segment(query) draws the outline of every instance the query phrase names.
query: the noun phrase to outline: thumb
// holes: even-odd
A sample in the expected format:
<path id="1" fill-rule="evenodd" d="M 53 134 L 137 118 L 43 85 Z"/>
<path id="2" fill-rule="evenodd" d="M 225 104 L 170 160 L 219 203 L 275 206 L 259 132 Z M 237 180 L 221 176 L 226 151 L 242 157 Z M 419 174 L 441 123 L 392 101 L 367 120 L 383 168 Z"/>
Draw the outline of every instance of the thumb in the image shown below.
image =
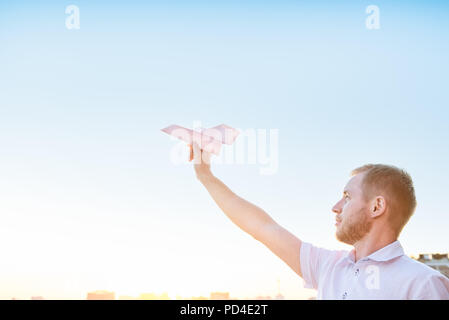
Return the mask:
<path id="1" fill-rule="evenodd" d="M 211 159 L 211 153 L 203 150 L 202 153 L 202 160 L 205 164 L 210 165 Z"/>
<path id="2" fill-rule="evenodd" d="M 190 152 L 189 157 L 189 162 L 193 160 L 194 154 L 193 146 L 189 144 L 189 146 L 188 144 Z"/>
<path id="3" fill-rule="evenodd" d="M 199 146 L 196 142 L 193 142 L 193 156 L 194 164 L 200 164 L 201 162 L 202 155 L 202 151 Z"/>

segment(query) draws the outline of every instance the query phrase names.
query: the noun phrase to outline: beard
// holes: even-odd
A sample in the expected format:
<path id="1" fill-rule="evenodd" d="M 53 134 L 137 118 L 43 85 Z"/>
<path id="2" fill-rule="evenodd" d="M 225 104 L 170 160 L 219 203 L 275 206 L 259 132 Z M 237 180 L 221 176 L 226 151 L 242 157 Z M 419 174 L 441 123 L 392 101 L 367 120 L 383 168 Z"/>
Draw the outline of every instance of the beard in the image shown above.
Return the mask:
<path id="1" fill-rule="evenodd" d="M 337 226 L 336 236 L 337 240 L 347 244 L 352 245 L 362 239 L 370 230 L 372 226 L 372 222 L 368 220 L 368 215 L 366 209 L 362 209 L 355 214 L 347 218 L 345 222 L 342 221 L 339 228 Z"/>

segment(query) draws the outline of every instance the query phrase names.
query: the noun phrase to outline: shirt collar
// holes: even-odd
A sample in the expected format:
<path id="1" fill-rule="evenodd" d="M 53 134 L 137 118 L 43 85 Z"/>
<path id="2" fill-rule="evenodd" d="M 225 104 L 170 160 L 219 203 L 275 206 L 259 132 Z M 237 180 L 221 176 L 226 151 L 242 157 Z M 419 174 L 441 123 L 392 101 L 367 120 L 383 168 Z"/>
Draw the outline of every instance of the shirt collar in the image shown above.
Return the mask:
<path id="1" fill-rule="evenodd" d="M 400 256 L 404 255 L 404 252 L 402 247 L 399 241 L 397 240 L 388 245 L 374 252 L 368 256 L 362 259 L 359 260 L 361 261 L 368 260 L 372 260 L 382 262 L 388 261 Z M 355 260 L 355 249 L 352 249 L 348 254 L 347 258 L 351 260 L 353 263 Z"/>

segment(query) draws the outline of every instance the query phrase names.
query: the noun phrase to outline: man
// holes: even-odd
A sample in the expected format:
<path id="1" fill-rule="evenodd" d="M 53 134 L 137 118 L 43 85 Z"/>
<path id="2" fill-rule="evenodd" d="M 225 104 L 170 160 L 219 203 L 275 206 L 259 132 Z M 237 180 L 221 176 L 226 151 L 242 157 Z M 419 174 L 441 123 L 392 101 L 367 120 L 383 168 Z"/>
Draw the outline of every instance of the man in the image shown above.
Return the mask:
<path id="1" fill-rule="evenodd" d="M 406 256 L 398 240 L 399 234 L 414 212 L 416 205 L 414 189 L 411 177 L 404 171 L 395 167 L 380 164 L 363 166 L 354 170 L 351 178 L 344 189 L 342 197 L 331 210 L 336 214 L 336 235 L 337 239 L 354 247 L 351 251 L 335 251 L 319 248 L 299 239 L 274 221 L 266 212 L 235 194 L 222 182 L 213 175 L 210 169 L 210 153 L 201 150 L 195 143 L 190 149 L 193 154 L 196 176 L 228 218 L 244 231 L 262 243 L 281 259 L 303 279 L 306 287 L 318 289 L 318 299 L 449 299 L 449 279 L 433 269 Z"/>

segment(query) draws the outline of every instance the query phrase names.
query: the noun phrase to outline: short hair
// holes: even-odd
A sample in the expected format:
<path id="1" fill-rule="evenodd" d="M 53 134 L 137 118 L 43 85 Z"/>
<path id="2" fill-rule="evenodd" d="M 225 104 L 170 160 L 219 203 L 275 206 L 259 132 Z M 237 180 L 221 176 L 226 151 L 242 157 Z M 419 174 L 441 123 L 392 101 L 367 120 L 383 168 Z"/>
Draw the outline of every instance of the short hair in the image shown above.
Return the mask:
<path id="1" fill-rule="evenodd" d="M 375 196 L 380 195 L 385 197 L 392 210 L 389 215 L 389 219 L 398 235 L 414 213 L 417 203 L 412 178 L 405 170 L 390 165 L 378 164 L 367 164 L 352 170 L 351 175 L 353 176 L 361 173 L 365 173 L 362 182 L 363 193 L 366 199 L 368 200 Z"/>

